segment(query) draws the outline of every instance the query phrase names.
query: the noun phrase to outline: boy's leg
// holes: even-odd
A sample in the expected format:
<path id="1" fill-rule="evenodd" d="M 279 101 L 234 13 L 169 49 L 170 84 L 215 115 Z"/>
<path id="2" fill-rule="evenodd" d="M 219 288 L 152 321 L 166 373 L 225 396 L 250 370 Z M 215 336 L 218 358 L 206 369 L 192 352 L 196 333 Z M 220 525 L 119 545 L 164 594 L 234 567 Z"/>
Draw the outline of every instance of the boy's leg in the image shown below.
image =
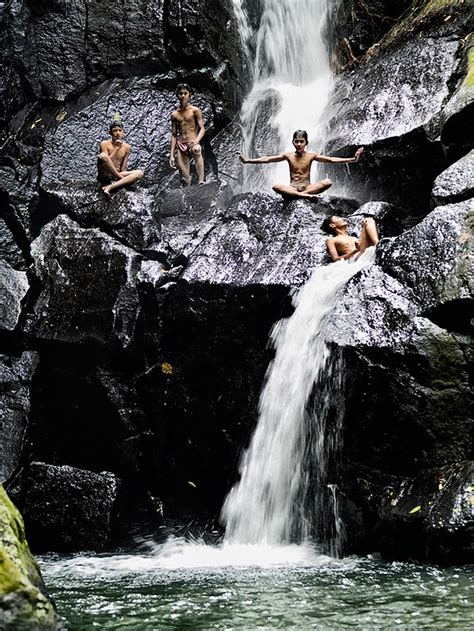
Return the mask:
<path id="1" fill-rule="evenodd" d="M 98 177 L 99 181 L 108 179 L 111 180 L 117 179 L 117 170 L 114 165 L 107 153 L 103 152 L 98 155 L 97 161 L 98 173 Z"/>
<path id="2" fill-rule="evenodd" d="M 299 191 L 291 186 L 287 185 L 276 184 L 272 187 L 274 191 L 286 197 L 301 198 L 311 199 L 315 195 L 326 190 L 332 186 L 332 181 L 328 178 L 317 183 L 308 185 L 303 191 Z"/>
<path id="3" fill-rule="evenodd" d="M 375 222 L 373 218 L 366 218 L 364 221 L 364 226 L 361 232 L 359 240 L 359 247 L 358 249 L 359 253 L 363 253 L 369 246 L 375 245 L 379 242 L 379 238 Z"/>
<path id="4" fill-rule="evenodd" d="M 332 181 L 328 178 L 325 179 L 313 184 L 309 184 L 306 188 L 304 192 L 309 195 L 314 195 L 319 194 L 330 188 L 332 185 Z"/>
<path id="5" fill-rule="evenodd" d="M 131 171 L 119 172 L 123 177 L 119 180 L 117 180 L 110 184 L 102 188 L 103 192 L 110 197 L 110 193 L 116 190 L 125 186 L 130 185 L 140 180 L 144 177 L 144 172 L 141 170 L 135 170 Z"/>
<path id="6" fill-rule="evenodd" d="M 199 184 L 204 183 L 204 162 L 202 154 L 202 149 L 199 144 L 195 144 L 192 149 L 192 151 L 195 161 L 197 175 Z"/>
<path id="7" fill-rule="evenodd" d="M 185 182 L 187 187 L 191 184 L 190 168 L 190 162 L 189 158 L 187 154 L 178 149 L 177 154 L 177 161 L 178 167 L 181 177 Z"/>

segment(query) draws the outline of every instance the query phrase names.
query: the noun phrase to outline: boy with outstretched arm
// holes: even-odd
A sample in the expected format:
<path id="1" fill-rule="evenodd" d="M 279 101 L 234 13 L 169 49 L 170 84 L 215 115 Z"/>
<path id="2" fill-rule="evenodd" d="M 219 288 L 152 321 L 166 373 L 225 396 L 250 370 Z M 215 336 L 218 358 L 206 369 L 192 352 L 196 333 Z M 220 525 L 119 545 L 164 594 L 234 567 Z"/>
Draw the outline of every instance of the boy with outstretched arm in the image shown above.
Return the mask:
<path id="1" fill-rule="evenodd" d="M 278 184 L 273 185 L 273 190 L 284 197 L 314 199 L 315 195 L 321 193 L 331 187 L 332 181 L 328 178 L 313 184 L 310 181 L 310 173 L 313 162 L 334 163 L 353 163 L 358 161 L 363 151 L 362 147 L 357 150 L 353 158 L 342 158 L 325 156 L 316 152 L 307 152 L 308 136 L 306 130 L 296 130 L 293 135 L 292 143 L 296 151 L 285 152 L 278 155 L 248 159 L 239 154 L 241 161 L 245 164 L 263 164 L 287 161 L 290 173 L 290 185 Z"/>

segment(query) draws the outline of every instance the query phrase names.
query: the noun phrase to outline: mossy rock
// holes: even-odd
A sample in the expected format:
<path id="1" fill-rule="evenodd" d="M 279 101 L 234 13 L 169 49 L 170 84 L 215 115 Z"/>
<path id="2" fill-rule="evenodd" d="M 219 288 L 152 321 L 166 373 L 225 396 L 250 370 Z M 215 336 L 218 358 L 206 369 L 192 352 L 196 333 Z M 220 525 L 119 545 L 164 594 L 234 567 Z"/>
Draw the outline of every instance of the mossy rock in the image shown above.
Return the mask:
<path id="1" fill-rule="evenodd" d="M 39 568 L 29 549 L 25 536 L 23 520 L 19 512 L 10 500 L 3 487 L 0 484 L 0 629 L 61 629 L 65 627 L 47 596 Z"/>
<path id="2" fill-rule="evenodd" d="M 468 32 L 470 5 L 469 0 L 414 0 L 413 4 L 397 23 L 380 41 L 367 51 L 368 56 L 385 49 L 394 47 L 415 36 L 423 36 L 426 32 L 436 29 L 443 31 L 451 31 Z"/>

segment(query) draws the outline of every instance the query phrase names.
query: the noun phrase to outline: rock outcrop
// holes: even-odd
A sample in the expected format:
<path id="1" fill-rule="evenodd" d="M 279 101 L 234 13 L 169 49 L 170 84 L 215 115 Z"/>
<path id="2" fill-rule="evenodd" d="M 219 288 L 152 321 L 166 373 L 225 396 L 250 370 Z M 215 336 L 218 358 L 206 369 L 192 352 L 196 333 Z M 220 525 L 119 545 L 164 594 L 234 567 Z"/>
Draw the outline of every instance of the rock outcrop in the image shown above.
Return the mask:
<path id="1" fill-rule="evenodd" d="M 67 628 L 56 612 L 46 593 L 39 568 L 29 549 L 26 539 L 22 517 L 10 500 L 2 486 L 0 484 L 0 625 L 2 629 L 43 629 L 47 631 L 54 631 Z"/>
<path id="2" fill-rule="evenodd" d="M 472 147 L 473 140 L 466 122 L 472 107 L 472 55 L 469 51 L 468 3 L 461 0 L 442 2 L 423 0 L 415 3 L 402 21 L 397 23 L 358 64 L 338 75 L 334 91 L 326 107 L 326 152 L 349 156 L 356 146 L 366 146 L 364 157 L 351 171 L 351 182 L 341 169 L 328 169 L 329 176 L 340 186 L 349 188 L 361 201 L 376 198 L 399 204 L 416 217 L 427 213 L 432 183 L 438 174 Z M 466 130 L 467 137 L 461 139 L 455 128 Z M 344 2 L 353 9 L 356 2 Z M 457 125 L 452 117 L 460 117 Z M 422 70 L 429 67 L 429 73 Z"/>
<path id="3" fill-rule="evenodd" d="M 101 551 L 111 545 L 117 524 L 119 505 L 120 480 L 110 472 L 95 473 L 68 466 L 54 466 L 38 462 L 32 462 L 20 481 L 20 489 L 16 488 L 14 495 L 18 495 L 17 503 L 28 526 L 28 535 L 31 545 L 37 550 L 75 551 L 83 549 Z"/>

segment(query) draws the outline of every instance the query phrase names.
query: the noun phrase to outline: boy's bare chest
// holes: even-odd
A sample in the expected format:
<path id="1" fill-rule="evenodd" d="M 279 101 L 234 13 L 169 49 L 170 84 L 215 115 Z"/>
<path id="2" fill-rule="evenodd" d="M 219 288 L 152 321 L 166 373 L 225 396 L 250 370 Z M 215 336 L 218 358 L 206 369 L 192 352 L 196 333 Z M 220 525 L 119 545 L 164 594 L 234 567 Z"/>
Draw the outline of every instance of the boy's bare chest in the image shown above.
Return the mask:
<path id="1" fill-rule="evenodd" d="M 291 167 L 294 171 L 301 172 L 305 172 L 309 169 L 311 162 L 311 158 L 306 156 L 290 156 L 288 159 Z"/>
<path id="2" fill-rule="evenodd" d="M 179 125 L 183 124 L 190 124 L 194 122 L 194 114 L 193 110 L 184 110 L 183 112 L 177 111 L 175 115 L 175 119 Z"/>

